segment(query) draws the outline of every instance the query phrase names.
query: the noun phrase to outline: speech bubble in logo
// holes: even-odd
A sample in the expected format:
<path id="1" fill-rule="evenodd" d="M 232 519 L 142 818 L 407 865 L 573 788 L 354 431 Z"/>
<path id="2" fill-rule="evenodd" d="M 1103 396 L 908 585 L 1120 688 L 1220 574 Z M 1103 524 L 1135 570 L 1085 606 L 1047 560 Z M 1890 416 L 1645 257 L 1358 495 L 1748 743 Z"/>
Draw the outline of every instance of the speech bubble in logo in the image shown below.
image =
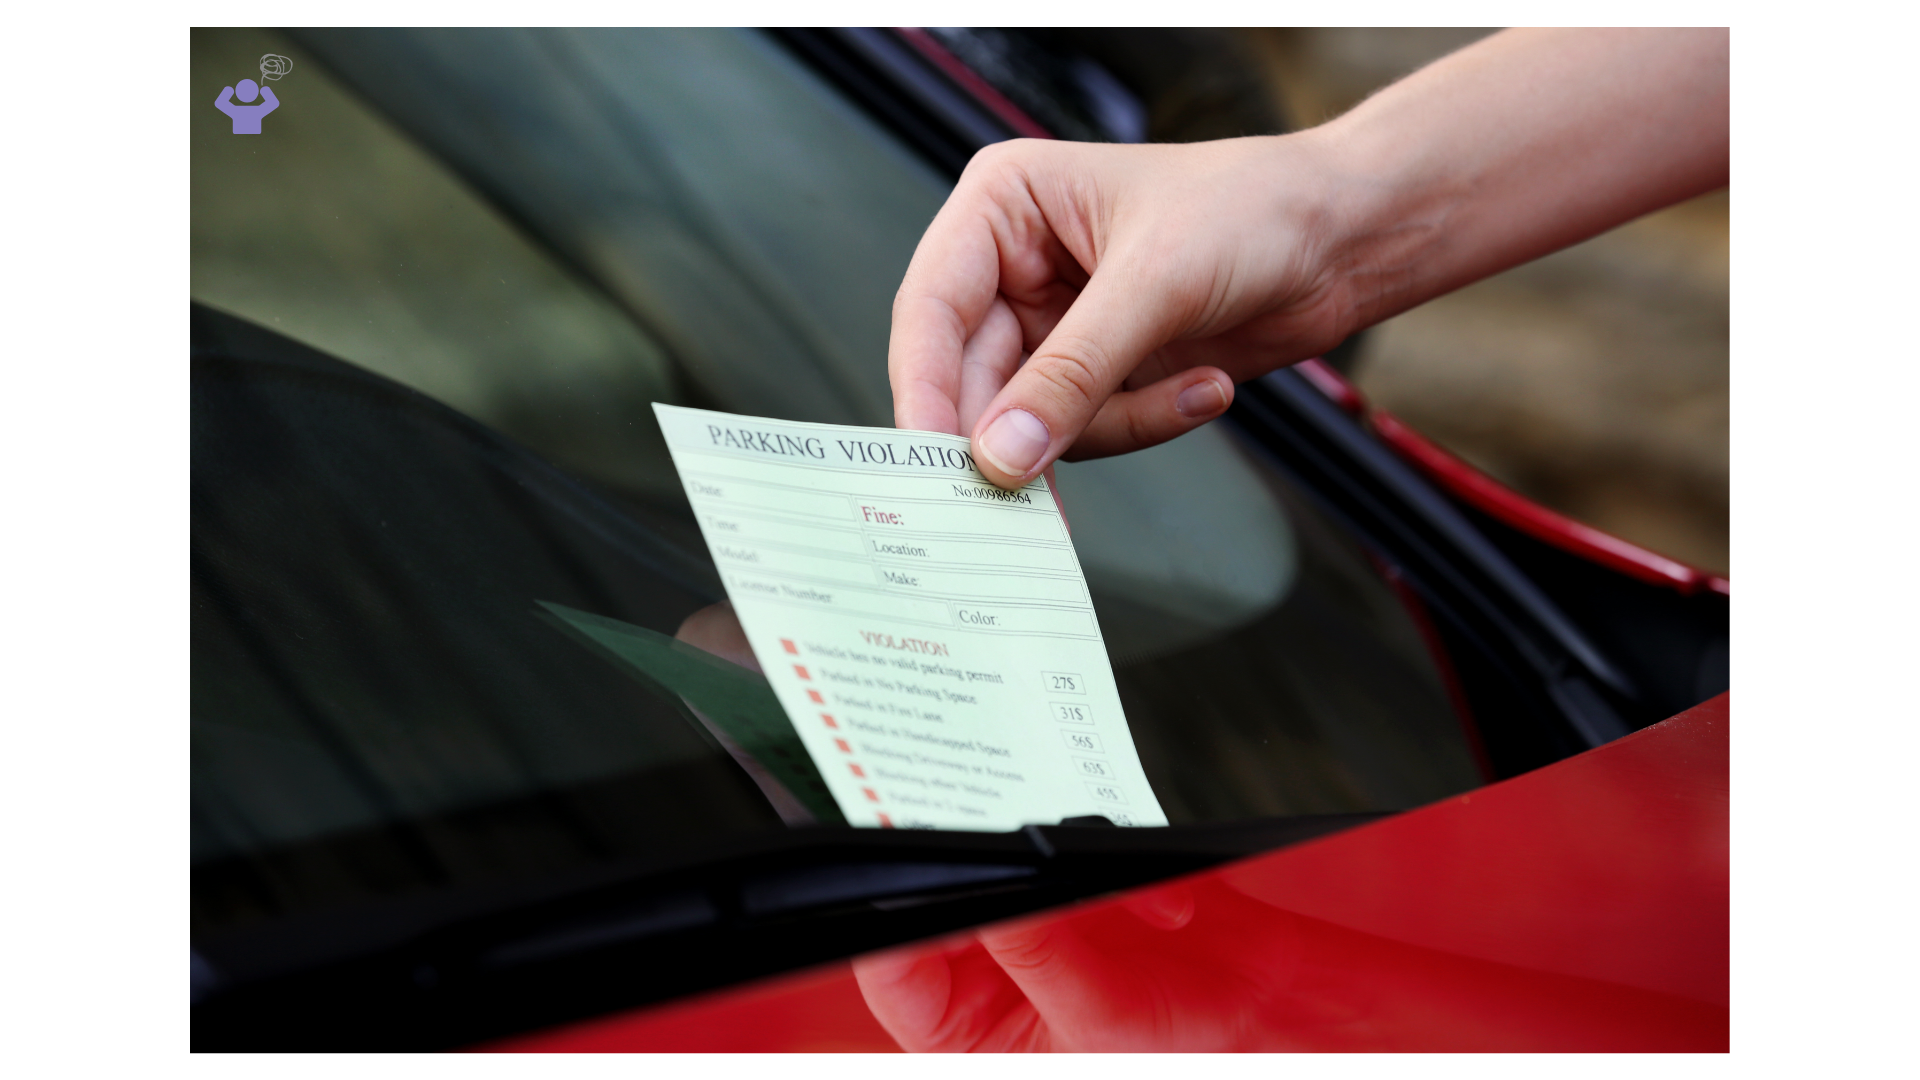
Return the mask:
<path id="1" fill-rule="evenodd" d="M 290 72 L 292 67 L 291 58 L 276 54 L 263 54 L 259 65 L 262 78 L 268 80 L 278 80 Z"/>

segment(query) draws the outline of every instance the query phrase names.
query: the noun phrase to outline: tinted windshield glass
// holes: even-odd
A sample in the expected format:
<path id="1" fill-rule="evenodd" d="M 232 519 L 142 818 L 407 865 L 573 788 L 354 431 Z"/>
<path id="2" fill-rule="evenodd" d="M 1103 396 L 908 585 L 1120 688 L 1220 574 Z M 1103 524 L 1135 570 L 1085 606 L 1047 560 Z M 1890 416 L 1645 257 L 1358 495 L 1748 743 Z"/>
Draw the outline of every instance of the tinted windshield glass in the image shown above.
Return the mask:
<path id="1" fill-rule="evenodd" d="M 718 838 L 810 820 L 803 767 L 734 743 L 676 696 L 571 637 L 540 605 L 557 604 L 668 636 L 724 597 L 647 406 L 662 401 L 812 421 L 888 424 L 886 344 L 892 290 L 951 184 L 767 37 L 742 31 L 509 32 L 195 31 L 192 79 L 208 102 L 273 52 L 293 61 L 259 137 L 240 137 L 210 104 L 193 116 L 194 482 L 194 841 L 196 922 L 218 924 L 355 897 L 552 871 L 611 858 L 695 849 Z M 1409 807 L 1480 783 L 1474 755 L 1412 617 L 1365 553 L 1222 423 L 1123 459 L 1060 467 L 1059 484 L 1144 766 L 1171 821 L 1182 823 Z"/>

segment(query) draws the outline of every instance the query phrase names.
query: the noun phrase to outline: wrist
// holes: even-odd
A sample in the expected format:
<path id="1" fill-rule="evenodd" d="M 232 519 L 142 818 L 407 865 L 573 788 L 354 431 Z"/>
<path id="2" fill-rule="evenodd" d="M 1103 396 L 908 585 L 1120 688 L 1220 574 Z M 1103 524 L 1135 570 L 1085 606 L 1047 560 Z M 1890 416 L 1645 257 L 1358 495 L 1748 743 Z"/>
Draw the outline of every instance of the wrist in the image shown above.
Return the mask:
<path id="1" fill-rule="evenodd" d="M 1350 115 L 1287 138 L 1300 140 L 1302 154 L 1311 161 L 1320 192 L 1320 270 L 1347 336 L 1423 303 L 1449 287 L 1444 280 L 1453 228 L 1466 204 L 1469 185 L 1447 174 L 1436 161 L 1424 160 L 1418 138 L 1397 139 L 1363 116 Z"/>

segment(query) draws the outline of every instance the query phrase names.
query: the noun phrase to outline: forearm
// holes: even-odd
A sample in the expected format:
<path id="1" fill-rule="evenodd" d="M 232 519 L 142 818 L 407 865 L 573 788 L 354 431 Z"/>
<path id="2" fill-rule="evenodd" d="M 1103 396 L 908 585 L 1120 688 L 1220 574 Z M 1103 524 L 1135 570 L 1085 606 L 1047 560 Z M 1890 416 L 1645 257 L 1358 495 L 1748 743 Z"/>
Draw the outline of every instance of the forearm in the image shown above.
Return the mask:
<path id="1" fill-rule="evenodd" d="M 1330 123 L 1305 133 L 1328 170 L 1332 236 L 1326 251 L 1356 330 L 1441 294 L 1599 233 L 1651 211 L 1727 183 L 1728 37 L 1725 30 L 1508 30 L 1428 66 Z"/>

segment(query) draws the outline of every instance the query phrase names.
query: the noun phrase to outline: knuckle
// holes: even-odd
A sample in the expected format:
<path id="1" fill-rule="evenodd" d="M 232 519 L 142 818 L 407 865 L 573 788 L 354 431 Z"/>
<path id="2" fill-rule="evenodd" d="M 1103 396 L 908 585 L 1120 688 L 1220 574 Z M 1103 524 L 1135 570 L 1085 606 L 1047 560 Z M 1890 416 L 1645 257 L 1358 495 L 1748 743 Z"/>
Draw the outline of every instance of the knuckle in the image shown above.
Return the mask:
<path id="1" fill-rule="evenodd" d="M 970 161 L 991 164 L 998 164 L 1021 159 L 1031 153 L 1034 147 L 1041 145 L 1047 141 L 1028 138 L 1014 138 L 988 144 L 976 151 Z"/>
<path id="2" fill-rule="evenodd" d="M 1123 424 L 1130 445 L 1135 448 L 1143 448 L 1159 441 L 1158 434 L 1148 423 L 1138 410 L 1126 410 L 1123 414 Z"/>
<path id="3" fill-rule="evenodd" d="M 1025 368 L 1053 388 L 1054 395 L 1062 405 L 1092 411 L 1097 409 L 1107 397 L 1104 373 L 1109 367 L 1097 346 L 1090 342 L 1055 343 L 1045 355 L 1034 357 Z"/>
<path id="4" fill-rule="evenodd" d="M 974 152 L 962 172 L 961 184 L 981 183 L 990 175 L 1011 166 L 1023 156 L 1023 152 L 1017 144 L 1026 140 L 1009 140 L 984 146 Z"/>

